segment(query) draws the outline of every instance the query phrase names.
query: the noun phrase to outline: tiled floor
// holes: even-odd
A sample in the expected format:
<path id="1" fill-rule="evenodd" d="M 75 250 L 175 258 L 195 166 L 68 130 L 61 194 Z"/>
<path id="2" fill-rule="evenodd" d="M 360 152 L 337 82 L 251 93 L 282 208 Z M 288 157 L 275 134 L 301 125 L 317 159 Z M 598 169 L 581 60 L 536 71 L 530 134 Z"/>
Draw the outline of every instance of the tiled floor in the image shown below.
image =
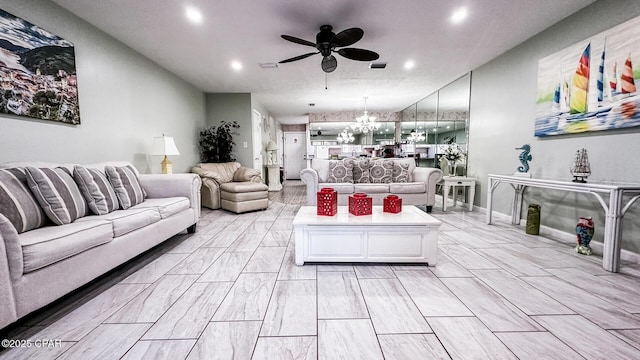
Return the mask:
<path id="1" fill-rule="evenodd" d="M 640 359 L 640 266 L 624 264 L 619 275 L 602 270 L 599 257 L 578 256 L 569 245 L 540 237 L 525 235 L 522 230 L 502 222 L 489 226 L 484 224 L 482 214 L 456 208 L 444 214 L 437 206 L 432 214 L 442 221 L 439 242 L 439 264 L 435 267 L 379 264 L 375 265 L 340 264 L 296 266 L 293 261 L 292 220 L 304 197 L 304 187 L 298 182 L 289 182 L 282 192 L 270 194 L 272 202 L 268 211 L 236 215 L 223 211 L 204 211 L 197 234 L 178 236 L 48 308 L 29 317 L 10 329 L 10 338 L 60 339 L 61 347 L 16 349 L 0 353 L 1 359 L 386 359 Z"/>

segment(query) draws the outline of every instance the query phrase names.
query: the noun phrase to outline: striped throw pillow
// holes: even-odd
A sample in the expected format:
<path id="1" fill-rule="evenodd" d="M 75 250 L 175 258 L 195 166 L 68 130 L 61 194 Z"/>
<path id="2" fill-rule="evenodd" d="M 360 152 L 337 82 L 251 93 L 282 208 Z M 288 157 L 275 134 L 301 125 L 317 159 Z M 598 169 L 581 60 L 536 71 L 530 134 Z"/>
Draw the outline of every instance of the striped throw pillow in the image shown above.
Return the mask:
<path id="1" fill-rule="evenodd" d="M 28 187 L 24 168 L 0 169 L 0 213 L 4 215 L 13 225 L 18 233 L 28 231 L 43 226 L 46 221 L 46 217 Z"/>
<path id="2" fill-rule="evenodd" d="M 88 211 L 87 205 L 78 187 L 74 181 L 68 169 L 64 168 L 37 168 L 30 166 L 26 167 L 27 181 L 32 193 L 46 214 L 55 224 L 60 225 L 71 223 L 77 219 L 87 215 Z"/>
<path id="3" fill-rule="evenodd" d="M 103 215 L 119 209 L 119 203 L 115 192 L 105 175 L 96 169 L 75 165 L 73 175 L 74 179 L 86 201 L 89 208 L 95 215 Z"/>
<path id="4" fill-rule="evenodd" d="M 114 189 L 120 204 L 120 209 L 127 209 L 138 204 L 143 202 L 146 196 L 145 192 L 140 185 L 137 175 L 134 168 L 130 166 L 119 167 L 109 166 L 105 166 L 105 172 L 109 181 Z"/>

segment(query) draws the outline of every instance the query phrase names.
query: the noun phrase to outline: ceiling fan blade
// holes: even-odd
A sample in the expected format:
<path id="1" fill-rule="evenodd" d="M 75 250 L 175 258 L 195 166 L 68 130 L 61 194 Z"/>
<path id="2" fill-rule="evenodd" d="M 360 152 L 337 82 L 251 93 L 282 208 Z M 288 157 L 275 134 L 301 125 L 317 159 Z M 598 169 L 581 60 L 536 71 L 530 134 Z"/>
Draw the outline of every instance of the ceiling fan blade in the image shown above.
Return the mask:
<path id="1" fill-rule="evenodd" d="M 364 32 L 361 28 L 351 28 L 342 31 L 335 35 L 331 41 L 336 47 L 340 47 L 347 46 L 351 45 L 363 38 Z"/>
<path id="2" fill-rule="evenodd" d="M 363 61 L 371 61 L 379 59 L 379 55 L 375 52 L 369 50 L 354 48 L 345 48 L 337 51 L 340 55 L 347 58 L 352 60 Z"/>
<path id="3" fill-rule="evenodd" d="M 304 59 L 308 57 L 320 53 L 318 52 L 311 52 L 313 53 L 309 53 L 301 55 L 291 58 L 278 62 L 280 63 L 287 63 L 299 60 Z"/>
<path id="4" fill-rule="evenodd" d="M 298 44 L 305 45 L 313 47 L 316 47 L 316 44 L 312 42 L 306 40 L 291 36 L 287 35 L 282 35 L 280 36 L 284 39 Z"/>
<path id="5" fill-rule="evenodd" d="M 321 64 L 322 69 L 325 73 L 329 73 L 334 71 L 337 67 L 337 61 L 335 57 L 336 56 L 330 55 L 324 57 Z"/>

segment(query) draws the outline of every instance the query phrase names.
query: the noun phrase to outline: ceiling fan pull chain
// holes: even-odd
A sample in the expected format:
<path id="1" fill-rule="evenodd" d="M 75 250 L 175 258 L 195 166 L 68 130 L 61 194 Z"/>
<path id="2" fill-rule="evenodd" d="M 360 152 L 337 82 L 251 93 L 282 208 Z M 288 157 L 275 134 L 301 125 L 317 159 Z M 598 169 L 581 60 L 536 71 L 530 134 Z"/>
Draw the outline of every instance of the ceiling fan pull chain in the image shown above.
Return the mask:
<path id="1" fill-rule="evenodd" d="M 328 73 L 325 72 L 325 90 L 328 90 Z"/>

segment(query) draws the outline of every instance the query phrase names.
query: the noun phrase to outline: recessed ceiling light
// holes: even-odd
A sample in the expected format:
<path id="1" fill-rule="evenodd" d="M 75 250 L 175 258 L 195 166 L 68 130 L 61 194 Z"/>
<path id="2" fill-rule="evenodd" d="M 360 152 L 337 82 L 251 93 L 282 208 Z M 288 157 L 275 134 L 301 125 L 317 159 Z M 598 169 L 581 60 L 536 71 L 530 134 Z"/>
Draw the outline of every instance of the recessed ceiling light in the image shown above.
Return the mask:
<path id="1" fill-rule="evenodd" d="M 467 17 L 468 13 L 468 12 L 466 7 L 458 7 L 452 14 L 450 18 L 450 21 L 455 24 L 458 24 L 462 22 Z"/>
<path id="2" fill-rule="evenodd" d="M 452 126 L 447 126 L 447 129 L 450 129 L 451 127 Z"/>
<path id="3" fill-rule="evenodd" d="M 192 6 L 187 6 L 185 9 L 185 14 L 188 20 L 194 24 L 198 24 L 202 23 L 203 19 L 203 16 L 201 12 L 196 8 Z"/>
<path id="4" fill-rule="evenodd" d="M 422 126 L 420 126 L 417 128 L 422 129 Z"/>
<path id="5" fill-rule="evenodd" d="M 388 128 L 384 130 L 388 132 L 390 130 Z"/>
<path id="6" fill-rule="evenodd" d="M 231 62 L 231 66 L 233 70 L 238 71 L 242 70 L 243 66 L 242 65 L 239 61 L 235 60 Z"/>
<path id="7" fill-rule="evenodd" d="M 404 69 L 407 70 L 413 69 L 415 66 L 415 64 L 413 60 L 409 60 L 404 63 Z"/>

